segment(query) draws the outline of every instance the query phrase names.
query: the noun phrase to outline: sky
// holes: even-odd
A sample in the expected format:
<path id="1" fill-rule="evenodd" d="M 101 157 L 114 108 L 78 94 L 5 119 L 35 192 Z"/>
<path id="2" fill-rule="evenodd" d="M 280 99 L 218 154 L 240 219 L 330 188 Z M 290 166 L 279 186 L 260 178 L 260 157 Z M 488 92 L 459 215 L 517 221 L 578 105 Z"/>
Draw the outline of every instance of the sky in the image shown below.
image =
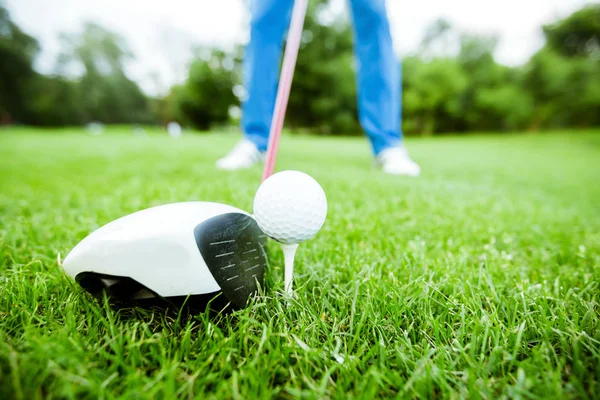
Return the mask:
<path id="1" fill-rule="evenodd" d="M 247 0 L 3 0 L 13 19 L 25 31 L 40 41 L 42 52 L 36 63 L 37 70 L 51 72 L 60 48 L 57 37 L 60 32 L 77 32 L 84 21 L 92 21 L 111 29 L 124 37 L 136 58 L 127 67 L 128 74 L 149 94 L 163 93 L 173 84 L 185 78 L 192 47 L 196 45 L 213 45 L 228 48 L 235 44 L 247 42 L 249 17 Z M 400 57 L 416 50 L 427 26 L 439 18 L 445 18 L 463 32 L 499 35 L 500 41 L 495 55 L 497 61 L 509 65 L 521 65 L 544 44 L 540 27 L 572 12 L 589 2 L 582 0 L 386 0 L 396 50 Z M 347 12 L 346 0 L 334 0 L 333 8 L 340 12 Z"/>

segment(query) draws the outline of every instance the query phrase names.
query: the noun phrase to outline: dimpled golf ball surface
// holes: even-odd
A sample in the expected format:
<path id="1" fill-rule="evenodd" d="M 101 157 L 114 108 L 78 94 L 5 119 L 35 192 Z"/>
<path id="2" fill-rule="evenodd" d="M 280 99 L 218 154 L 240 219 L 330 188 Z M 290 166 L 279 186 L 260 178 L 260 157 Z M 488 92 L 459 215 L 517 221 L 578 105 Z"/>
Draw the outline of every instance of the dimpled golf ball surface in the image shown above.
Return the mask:
<path id="1" fill-rule="evenodd" d="M 282 243 L 288 244 L 299 243 L 315 236 L 324 224 L 327 212 L 327 201 L 324 191 L 317 181 L 307 174 L 297 171 L 284 171 L 275 174 L 265 180 L 258 190 L 254 202 L 254 216 L 261 230 L 270 237 Z"/>

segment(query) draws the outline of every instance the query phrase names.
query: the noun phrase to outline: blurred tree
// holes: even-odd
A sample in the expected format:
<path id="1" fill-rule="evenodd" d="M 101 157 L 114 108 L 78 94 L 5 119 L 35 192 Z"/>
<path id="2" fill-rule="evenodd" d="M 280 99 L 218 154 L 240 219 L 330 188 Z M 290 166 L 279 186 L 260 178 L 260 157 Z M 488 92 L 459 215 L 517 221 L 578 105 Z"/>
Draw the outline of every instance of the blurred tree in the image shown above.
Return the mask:
<path id="1" fill-rule="evenodd" d="M 38 77 L 33 68 L 34 59 L 40 49 L 37 40 L 25 33 L 11 21 L 8 11 L 0 5 L 0 121 L 14 121 L 25 123 L 32 119 L 33 110 L 28 100 L 34 95 L 32 83 Z"/>
<path id="2" fill-rule="evenodd" d="M 189 76 L 185 83 L 174 87 L 172 93 L 175 110 L 172 114 L 173 118 L 205 131 L 215 124 L 225 123 L 229 118 L 229 108 L 234 105 L 238 105 L 239 101 L 234 94 L 233 88 L 239 80 L 235 67 L 236 60 L 232 55 L 220 50 L 201 49 L 200 53 L 204 53 L 191 64 Z M 164 109 L 168 114 L 171 110 Z"/>
<path id="3" fill-rule="evenodd" d="M 543 30 L 547 40 L 546 46 L 536 53 L 528 63 L 525 84 L 535 101 L 535 111 L 531 117 L 533 129 L 573 126 L 592 126 L 600 124 L 600 4 L 588 6 L 553 24 L 545 26 Z"/>
<path id="4" fill-rule="evenodd" d="M 430 24 L 426 29 L 420 44 L 419 53 L 420 57 L 429 59 L 437 57 L 455 57 L 460 46 L 460 37 L 459 32 L 456 31 L 450 22 L 444 19 L 439 19 Z"/>
<path id="5" fill-rule="evenodd" d="M 438 58 L 428 61 L 423 61 L 417 57 L 409 57 L 404 61 L 403 98 L 404 105 L 403 110 L 404 117 L 403 122 L 403 128 L 406 133 L 418 133 L 426 135 L 430 135 L 436 132 L 443 132 L 451 130 L 456 125 L 455 121 L 460 118 L 461 108 L 461 97 L 469 83 L 468 77 L 461 68 L 460 64 L 455 60 L 448 58 Z"/>
<path id="6" fill-rule="evenodd" d="M 457 60 L 469 78 L 469 83 L 461 98 L 462 120 L 454 129 L 463 130 L 492 131 L 497 130 L 514 130 L 526 127 L 529 118 L 532 112 L 532 100 L 530 95 L 524 90 L 522 74 L 518 68 L 512 68 L 496 63 L 493 55 L 498 43 L 498 38 L 494 36 L 478 36 L 463 34 L 461 38 L 461 45 Z"/>
<path id="7" fill-rule="evenodd" d="M 177 121 L 181 122 L 181 119 L 178 114 L 177 106 L 175 97 L 178 86 L 173 86 L 170 90 L 168 94 L 162 97 L 155 99 L 151 102 L 152 112 L 156 117 L 159 124 L 166 126 L 169 122 L 173 121 Z"/>
<path id="8" fill-rule="evenodd" d="M 506 84 L 488 88 L 484 88 L 476 93 L 475 100 L 476 108 L 480 114 L 477 123 L 478 129 L 491 131 L 506 130 L 513 131 L 527 128 L 533 111 L 533 99 L 523 88 L 517 81 L 510 78 L 511 74 L 507 73 L 508 80 Z"/>
<path id="9" fill-rule="evenodd" d="M 461 34 L 460 50 L 457 57 L 457 61 L 463 70 L 469 77 L 469 81 L 460 101 L 461 101 L 462 120 L 456 128 L 462 130 L 470 128 L 480 130 L 485 130 L 489 123 L 487 116 L 482 114 L 481 104 L 478 104 L 479 94 L 482 90 L 495 88 L 504 83 L 502 82 L 505 69 L 495 63 L 493 53 L 497 45 L 497 37 L 488 37 L 476 36 L 468 34 Z"/>
<path id="10" fill-rule="evenodd" d="M 534 55 L 528 64 L 526 87 L 535 99 L 535 112 L 532 119 L 533 126 L 535 129 L 572 126 L 591 126 L 600 124 L 600 62 L 586 57 L 569 58 L 559 54 L 551 48 L 546 47 Z"/>
<path id="11" fill-rule="evenodd" d="M 84 122 L 84 115 L 81 106 L 81 98 L 80 87 L 78 83 L 63 77 L 48 77 L 42 76 L 34 82 L 35 94 L 28 99 L 30 105 L 34 111 L 34 116 L 27 122 L 31 124 L 46 126 L 56 126 L 79 125 Z"/>
<path id="12" fill-rule="evenodd" d="M 57 67 L 58 72 L 66 75 L 67 71 L 80 69 L 84 71 L 80 81 L 80 89 L 84 119 L 88 121 L 96 120 L 106 123 L 113 123 L 152 122 L 152 118 L 148 100 L 137 84 L 127 77 L 125 71 L 125 63 L 133 58 L 132 54 L 123 39 L 119 36 L 94 23 L 85 23 L 81 33 L 62 34 L 60 38 L 63 48 L 58 60 Z"/>
<path id="13" fill-rule="evenodd" d="M 553 24 L 542 27 L 548 43 L 523 67 L 509 67 L 497 64 L 493 56 L 498 40 L 493 36 L 478 36 L 461 33 L 445 20 L 438 20 L 426 29 L 418 54 L 405 58 L 403 65 L 403 129 L 408 134 L 431 134 L 445 132 L 489 131 L 600 125 L 600 5 L 590 5 Z M 240 77 L 243 49 L 239 46 L 233 52 L 206 48 L 197 49 L 186 80 L 170 90 L 168 95 L 160 99 L 148 99 L 135 82 L 127 77 L 124 66 L 133 56 L 121 36 L 92 23 L 85 24 L 80 32 L 61 36 L 63 50 L 58 59 L 56 77 L 37 74 L 32 66 L 39 49 L 37 41 L 22 31 L 11 21 L 7 11 L 0 7 L 0 121 L 52 126 L 78 124 L 96 120 L 107 123 L 182 122 L 204 130 L 217 124 L 232 123 L 239 115 L 239 104 L 243 94 Z M 319 134 L 362 134 L 357 115 L 352 29 L 346 17 L 335 13 L 327 0 L 310 1 L 286 121 L 293 128 L 308 128 Z"/>
<path id="14" fill-rule="evenodd" d="M 590 4 L 575 12 L 568 17 L 549 25 L 543 26 L 543 31 L 547 40 L 548 46 L 560 54 L 568 57 L 577 56 L 584 56 L 592 58 L 596 60 L 600 60 L 600 4 Z"/>

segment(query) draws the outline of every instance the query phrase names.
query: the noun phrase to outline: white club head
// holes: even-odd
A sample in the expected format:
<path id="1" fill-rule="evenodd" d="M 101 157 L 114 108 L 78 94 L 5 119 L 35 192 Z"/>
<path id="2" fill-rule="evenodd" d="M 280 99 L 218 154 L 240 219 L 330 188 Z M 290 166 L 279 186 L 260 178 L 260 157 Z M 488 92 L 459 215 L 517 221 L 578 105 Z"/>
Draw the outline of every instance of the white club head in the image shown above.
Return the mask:
<path id="1" fill-rule="evenodd" d="M 186 202 L 159 206 L 140 211 L 118 219 L 100 228 L 85 238 L 68 254 L 63 264 L 64 270 L 89 292 L 98 295 L 104 292 L 117 301 L 130 302 L 153 298 L 178 298 L 190 295 L 210 300 L 221 292 L 232 305 L 243 308 L 249 298 L 263 282 L 266 257 L 263 247 L 265 236 L 251 216 L 242 210 L 222 204 L 205 202 Z"/>

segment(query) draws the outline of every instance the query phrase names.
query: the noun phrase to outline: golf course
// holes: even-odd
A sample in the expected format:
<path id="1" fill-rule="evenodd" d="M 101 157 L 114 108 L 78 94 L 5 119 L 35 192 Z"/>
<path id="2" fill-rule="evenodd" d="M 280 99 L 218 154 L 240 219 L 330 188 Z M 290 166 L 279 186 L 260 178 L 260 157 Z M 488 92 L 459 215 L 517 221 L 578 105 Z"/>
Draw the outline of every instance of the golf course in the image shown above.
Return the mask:
<path id="1" fill-rule="evenodd" d="M 600 130 L 566 130 L 541 133 L 449 135 L 406 139 L 407 147 L 424 172 L 417 178 L 389 176 L 374 167 L 368 143 L 364 137 L 344 138 L 283 134 L 275 171 L 300 170 L 314 177 L 327 193 L 328 211 L 326 222 L 316 237 L 300 245 L 296 258 L 293 301 L 283 297 L 283 256 L 279 244 L 269 241 L 265 288 L 245 309 L 215 315 L 131 308 L 117 309 L 92 297 L 61 270 L 62 259 L 89 233 L 115 219 L 151 206 L 186 201 L 207 201 L 228 204 L 250 212 L 262 172 L 261 166 L 234 172 L 216 170 L 214 162 L 234 145 L 240 134 L 187 132 L 176 140 L 157 128 L 148 128 L 145 135 L 133 135 L 131 127 L 110 127 L 102 135 L 90 135 L 84 128 L 43 129 L 13 127 L 0 130 L 0 399 L 75 398 L 79 399 L 146 398 L 164 399 L 185 398 L 247 399 L 264 398 L 453 398 L 592 399 L 600 390 Z"/>

